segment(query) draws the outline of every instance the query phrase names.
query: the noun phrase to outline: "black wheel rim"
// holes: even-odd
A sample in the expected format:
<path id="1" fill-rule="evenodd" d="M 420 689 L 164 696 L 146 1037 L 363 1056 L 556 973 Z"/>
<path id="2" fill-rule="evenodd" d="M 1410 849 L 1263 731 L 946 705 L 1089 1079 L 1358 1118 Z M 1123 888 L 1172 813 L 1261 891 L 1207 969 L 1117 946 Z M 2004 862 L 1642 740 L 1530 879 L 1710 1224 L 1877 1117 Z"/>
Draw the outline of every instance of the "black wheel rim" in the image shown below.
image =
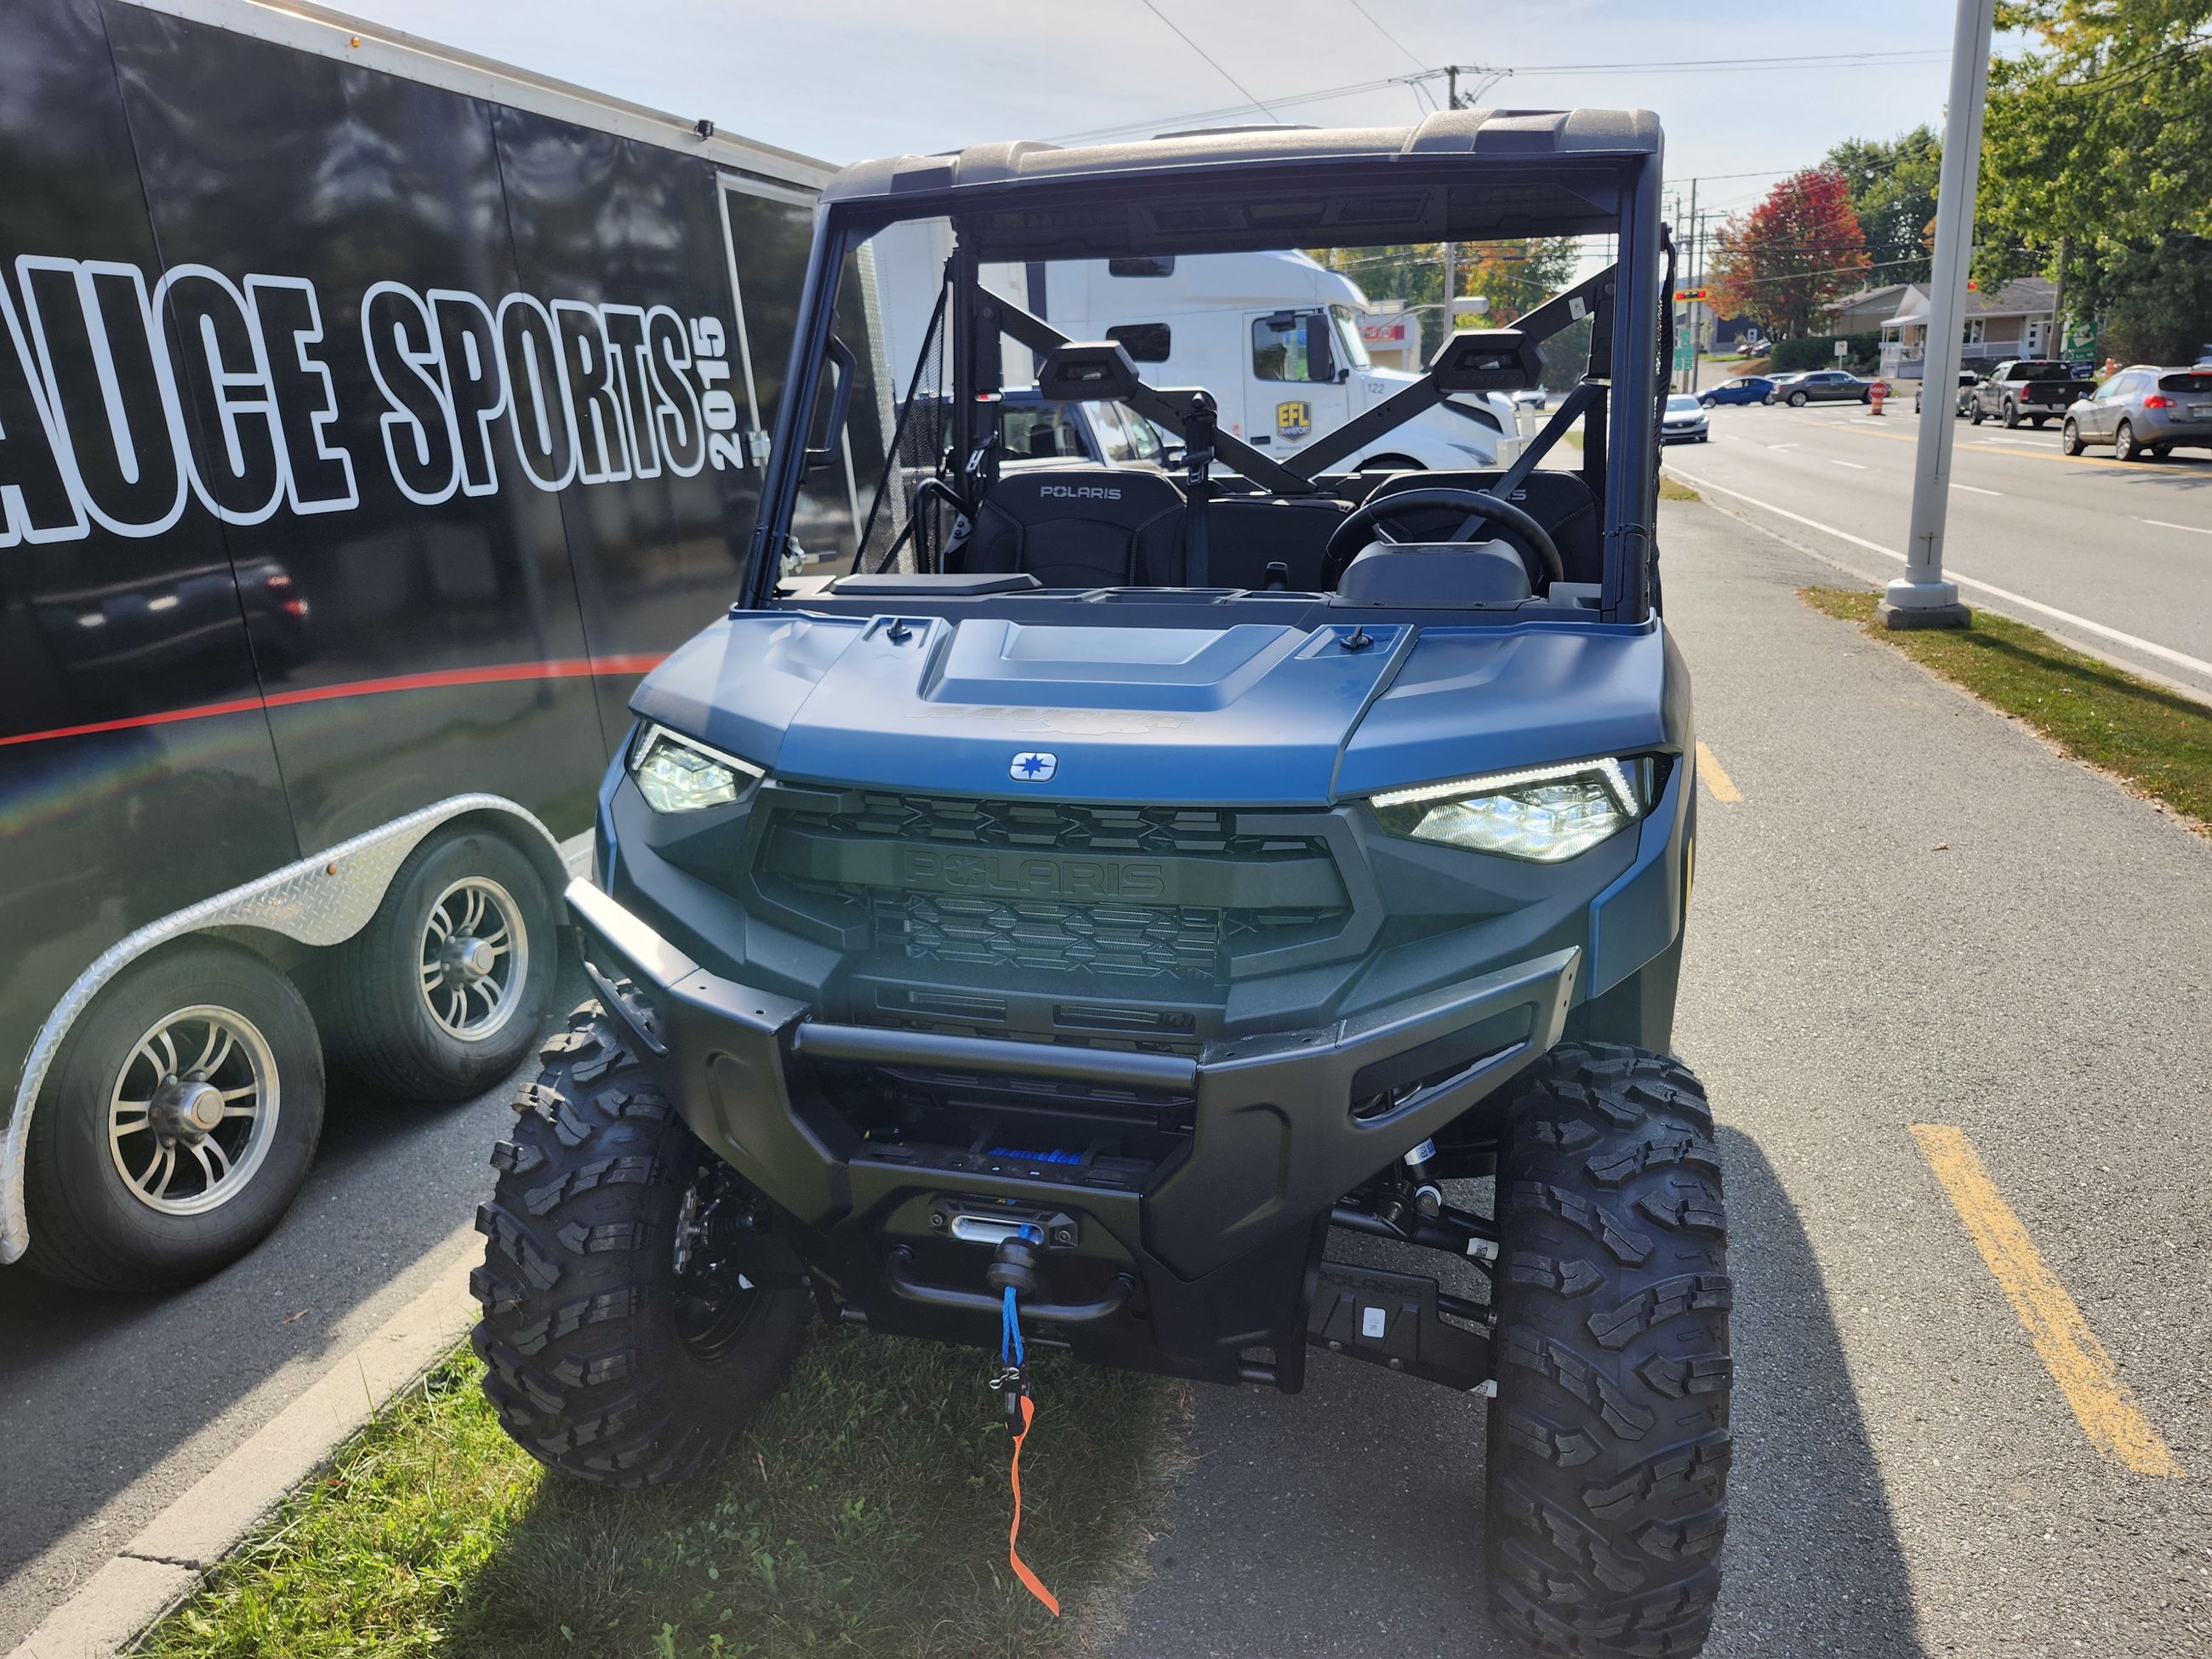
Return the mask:
<path id="1" fill-rule="evenodd" d="M 764 1236 L 751 1225 L 751 1206 L 726 1174 L 711 1166 L 701 1168 L 686 1189 L 677 1219 L 672 1261 L 674 1321 L 680 1340 L 696 1358 L 710 1365 L 726 1360 L 744 1340 L 764 1298 L 757 1278 L 744 1271 L 746 1261 L 759 1252 L 744 1247 Z"/>

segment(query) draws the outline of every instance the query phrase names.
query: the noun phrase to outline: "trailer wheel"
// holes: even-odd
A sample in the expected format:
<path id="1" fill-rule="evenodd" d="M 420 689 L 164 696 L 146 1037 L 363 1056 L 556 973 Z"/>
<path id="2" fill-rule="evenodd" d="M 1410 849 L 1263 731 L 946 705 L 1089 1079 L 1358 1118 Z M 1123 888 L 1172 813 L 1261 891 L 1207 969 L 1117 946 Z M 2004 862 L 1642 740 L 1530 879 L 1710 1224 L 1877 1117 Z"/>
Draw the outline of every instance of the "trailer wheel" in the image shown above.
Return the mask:
<path id="1" fill-rule="evenodd" d="M 26 1261 L 47 1278 L 98 1291 L 142 1291 L 173 1288 L 204 1277 L 245 1254 L 275 1226 L 296 1195 L 317 1146 L 323 1117 L 325 1075 L 315 1028 L 303 999 L 288 979 L 249 950 L 206 940 L 174 947 L 124 971 L 76 1020 L 62 1043 L 30 1123 L 26 1197 L 31 1236 Z"/>
<path id="2" fill-rule="evenodd" d="M 1701 1650 L 1717 1594 L 1729 1456 L 1729 1304 L 1721 1178 L 1701 1085 L 1678 1063 L 1633 1048 L 1593 1044 L 1559 1048 L 1516 1091 L 1499 1154 L 1497 1205 L 1502 1237 L 1494 1335 L 1498 1392 L 1488 1413 L 1487 1498 L 1488 1592 L 1498 1623 L 1551 1652 L 1687 1656 Z"/>
<path id="3" fill-rule="evenodd" d="M 554 992 L 558 956 L 552 908 L 544 883 L 527 858 L 503 837 L 477 830 L 426 840 L 402 865 L 372 921 L 326 963 L 323 1003 L 325 1041 L 333 1062 L 367 1084 L 404 1099 L 447 1102 L 477 1094 L 514 1069 L 535 1041 Z"/>
<path id="4" fill-rule="evenodd" d="M 593 1001 L 579 1008 L 568 1031 L 544 1046 L 540 1079 L 520 1091 L 514 1137 L 493 1151 L 500 1176 L 476 1224 L 488 1239 L 484 1264 L 471 1279 L 483 1315 L 472 1340 L 488 1369 L 483 1385 L 505 1429 L 529 1454 L 565 1475 L 611 1486 L 664 1485 L 690 1478 L 712 1465 L 739 1429 L 781 1383 L 811 1310 L 795 1255 L 774 1230 L 764 1203 L 689 1130 Z"/>

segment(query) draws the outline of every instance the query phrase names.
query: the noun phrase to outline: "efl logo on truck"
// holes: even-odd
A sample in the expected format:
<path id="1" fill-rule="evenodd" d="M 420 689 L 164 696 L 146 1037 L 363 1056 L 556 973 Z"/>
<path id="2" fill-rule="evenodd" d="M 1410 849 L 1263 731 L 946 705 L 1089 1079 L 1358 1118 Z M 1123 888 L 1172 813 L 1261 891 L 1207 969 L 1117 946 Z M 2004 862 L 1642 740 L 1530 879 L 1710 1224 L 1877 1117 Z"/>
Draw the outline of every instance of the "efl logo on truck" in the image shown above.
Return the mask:
<path id="1" fill-rule="evenodd" d="M 384 468 L 404 498 L 423 507 L 499 490 L 505 451 L 531 484 L 544 491 L 744 466 L 727 331 L 719 316 L 680 317 L 671 307 L 589 303 L 514 292 L 491 301 L 467 291 L 375 283 L 361 295 L 358 328 L 332 332 L 314 284 L 300 277 L 251 274 L 238 282 L 204 264 L 179 264 L 151 283 L 136 264 L 24 255 L 0 296 L 0 547 L 81 539 L 95 525 L 124 537 L 149 538 L 171 528 L 194 501 L 228 524 L 257 525 L 284 508 L 301 515 L 349 511 L 361 504 L 361 468 Z M 377 392 L 379 445 L 350 447 L 339 440 L 333 363 L 366 370 Z"/>
<path id="2" fill-rule="evenodd" d="M 1279 403 L 1276 412 L 1277 434 L 1287 440 L 1302 439 L 1312 431 L 1313 421 L 1310 404 L 1302 399 Z"/>

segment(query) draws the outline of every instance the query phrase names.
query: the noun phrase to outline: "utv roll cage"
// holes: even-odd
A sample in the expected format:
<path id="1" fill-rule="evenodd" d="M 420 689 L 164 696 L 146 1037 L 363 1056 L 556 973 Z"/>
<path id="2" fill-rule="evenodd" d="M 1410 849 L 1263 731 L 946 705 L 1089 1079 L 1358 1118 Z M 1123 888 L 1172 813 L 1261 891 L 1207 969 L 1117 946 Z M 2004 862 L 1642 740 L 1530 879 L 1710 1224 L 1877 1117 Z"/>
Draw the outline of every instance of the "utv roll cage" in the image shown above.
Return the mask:
<path id="1" fill-rule="evenodd" d="M 831 459 L 855 381 L 854 354 L 835 333 L 841 279 L 866 239 L 902 220 L 948 220 L 955 239 L 941 295 L 950 368 L 947 453 L 979 494 L 997 475 L 985 428 L 1003 379 L 1002 336 L 1048 361 L 1068 337 L 978 280 L 982 264 L 1612 234 L 1616 261 L 1502 328 L 1450 336 L 1420 380 L 1282 461 L 1221 430 L 1189 392 L 1125 382 L 1113 394 L 1189 443 L 1211 441 L 1213 457 L 1250 488 L 1282 499 L 1337 493 L 1329 472 L 1381 433 L 1459 392 L 1534 385 L 1541 343 L 1588 315 L 1594 324 L 1586 371 L 1517 461 L 1488 489 L 1508 495 L 1578 420 L 1584 434 L 1579 474 L 1599 507 L 1602 575 L 1595 621 L 1640 625 L 1655 611 L 1656 440 L 1671 341 L 1671 243 L 1660 216 L 1662 134 L 1650 112 L 1477 110 L 1435 112 L 1412 128 L 1245 130 L 1077 149 L 1023 141 L 866 163 L 842 173 L 823 194 L 787 384 L 796 390 L 779 408 L 742 606 L 771 605 L 806 471 Z"/>

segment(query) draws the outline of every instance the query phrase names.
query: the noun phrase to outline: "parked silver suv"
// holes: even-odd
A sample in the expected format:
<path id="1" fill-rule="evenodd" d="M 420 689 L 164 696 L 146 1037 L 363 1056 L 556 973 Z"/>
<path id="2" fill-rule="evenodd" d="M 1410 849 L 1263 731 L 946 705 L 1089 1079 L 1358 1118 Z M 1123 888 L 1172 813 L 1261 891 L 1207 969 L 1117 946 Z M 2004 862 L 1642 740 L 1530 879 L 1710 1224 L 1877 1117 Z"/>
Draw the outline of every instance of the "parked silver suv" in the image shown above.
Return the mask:
<path id="1" fill-rule="evenodd" d="M 2093 396 L 2073 402 L 2062 422 L 2061 442 L 2064 453 L 2074 456 L 2091 443 L 2112 443 L 2116 458 L 2124 461 L 2164 456 L 2178 444 L 2212 447 L 2212 369 L 2180 369 L 2136 364 L 2120 371 L 2102 383 Z"/>

